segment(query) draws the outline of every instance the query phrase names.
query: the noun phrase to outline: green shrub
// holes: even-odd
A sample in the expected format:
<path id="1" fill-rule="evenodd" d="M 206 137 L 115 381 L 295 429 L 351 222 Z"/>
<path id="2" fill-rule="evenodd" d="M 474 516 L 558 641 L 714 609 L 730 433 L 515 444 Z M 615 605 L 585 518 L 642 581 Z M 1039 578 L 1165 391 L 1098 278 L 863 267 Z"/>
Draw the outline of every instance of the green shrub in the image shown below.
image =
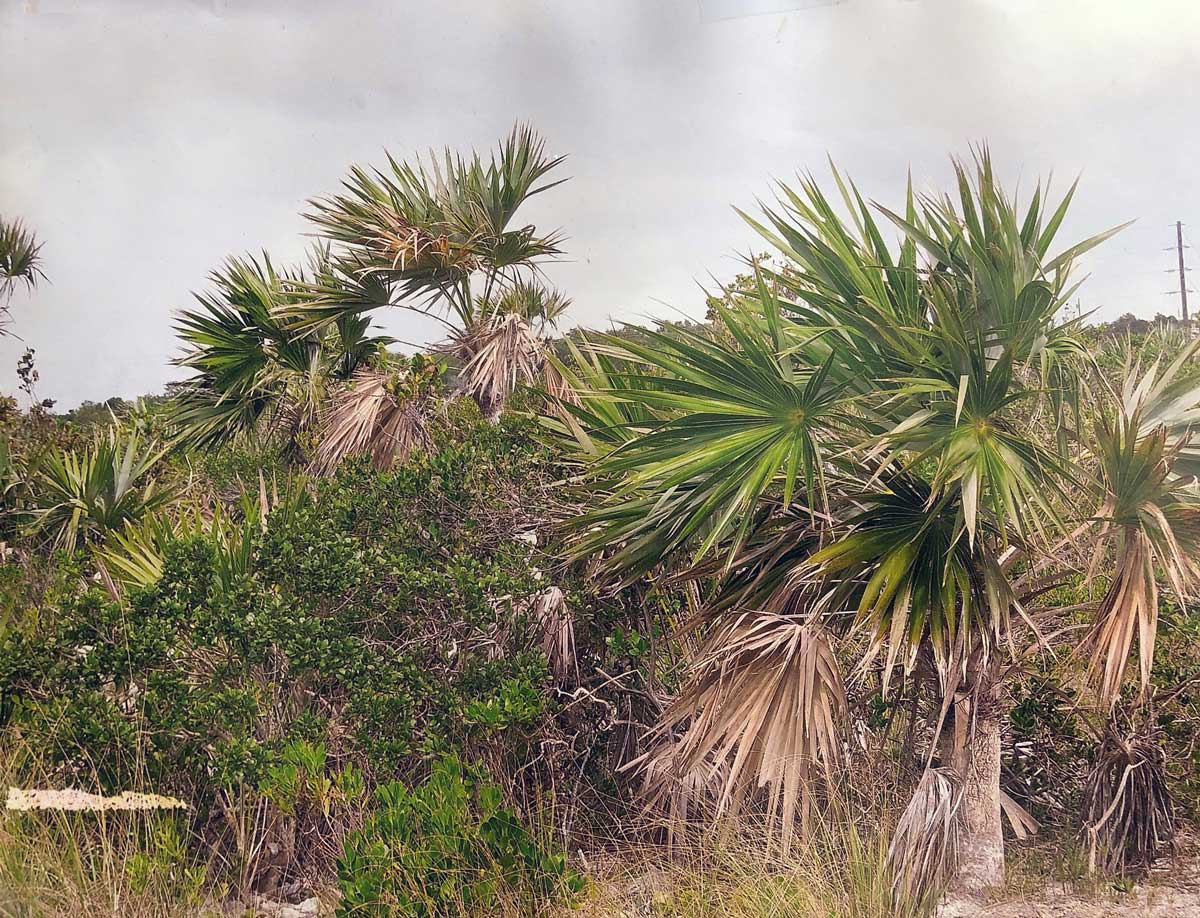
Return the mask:
<path id="1" fill-rule="evenodd" d="M 413 789 L 395 781 L 377 789 L 378 807 L 361 829 L 350 835 L 338 864 L 339 886 L 343 895 L 339 914 L 443 918 L 471 914 L 497 914 L 505 905 L 521 914 L 535 914 L 538 908 L 581 891 L 583 879 L 567 866 L 566 856 L 541 842 L 512 810 L 502 806 L 503 793 L 476 769 L 466 767 L 455 757 L 445 757 L 435 762 L 429 779 Z"/>
<path id="2" fill-rule="evenodd" d="M 117 600 L 87 573 L 82 552 L 60 565 L 63 574 L 32 576 L 25 562 L 0 563 L 0 591 L 10 622 L 0 628 L 0 743 L 21 740 L 45 779 L 103 790 L 150 789 L 188 800 L 202 841 L 239 870 L 238 882 L 254 882 L 269 869 L 290 878 L 328 866 L 346 827 L 354 824 L 368 788 L 425 773 L 425 762 L 449 752 L 489 765 L 497 774 L 522 770 L 528 785 L 513 794 L 525 800 L 570 743 L 551 743 L 560 709 L 528 601 L 545 587 L 550 562 L 518 536 L 545 510 L 543 490 L 553 471 L 545 454 L 519 422 L 491 425 L 471 411 L 454 408 L 436 432 L 437 448 L 388 473 L 352 461 L 333 478 L 269 484 L 271 511 L 263 521 L 241 501 L 228 501 L 220 515 L 182 514 L 148 541 L 162 568 L 123 580 L 126 592 Z M 246 838 L 242 823 L 260 826 L 296 863 L 251 863 L 253 853 L 271 847 Z M 300 822 L 330 842 L 326 853 L 290 843 Z M 590 709 L 576 703 L 570 714 L 582 721 Z"/>

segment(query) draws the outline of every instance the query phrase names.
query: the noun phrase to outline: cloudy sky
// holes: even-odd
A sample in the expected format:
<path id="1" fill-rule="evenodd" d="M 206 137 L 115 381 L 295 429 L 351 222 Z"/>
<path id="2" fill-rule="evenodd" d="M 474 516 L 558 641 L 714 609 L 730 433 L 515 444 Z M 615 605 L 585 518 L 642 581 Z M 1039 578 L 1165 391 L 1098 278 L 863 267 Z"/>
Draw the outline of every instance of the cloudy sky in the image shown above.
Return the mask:
<path id="1" fill-rule="evenodd" d="M 1173 221 L 1184 220 L 1200 244 L 1194 89 L 1200 84 L 1200 5 L 1190 0 L 483 0 L 470 2 L 195 0 L 0 0 L 0 215 L 23 217 L 40 233 L 49 284 L 12 302 L 16 340 L 0 340 L 0 391 L 15 392 L 15 362 L 25 346 L 36 347 L 44 394 L 67 408 L 83 400 L 154 392 L 174 377 L 172 315 L 226 255 L 265 249 L 284 262 L 304 251 L 304 200 L 334 189 L 350 163 L 378 163 L 386 149 L 402 157 L 431 146 L 488 147 L 518 119 L 531 121 L 567 159 L 569 183 L 542 197 L 528 213 L 540 226 L 564 229 L 569 256 L 549 276 L 574 298 L 573 324 L 703 312 L 700 284 L 733 275 L 753 238 L 734 212 L 802 169 L 822 173 L 827 153 L 881 203 L 900 201 L 907 171 L 921 189 L 946 182 L 949 156 L 986 140 L 1006 176 L 1026 187 L 1052 171 L 1060 189 L 1082 174 L 1077 203 L 1062 238 L 1079 237 L 1136 217 L 1137 222 L 1089 259 L 1082 303 L 1103 318 L 1174 310 Z M 380 319 L 394 336 L 420 343 L 437 329 L 396 310 Z"/>

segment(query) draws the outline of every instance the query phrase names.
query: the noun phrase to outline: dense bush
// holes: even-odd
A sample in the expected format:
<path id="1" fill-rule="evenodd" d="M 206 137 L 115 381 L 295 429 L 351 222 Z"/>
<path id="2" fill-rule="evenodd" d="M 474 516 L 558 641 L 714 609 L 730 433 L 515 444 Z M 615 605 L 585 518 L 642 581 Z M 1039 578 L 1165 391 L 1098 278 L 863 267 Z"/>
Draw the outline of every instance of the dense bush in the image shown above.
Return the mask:
<path id="1" fill-rule="evenodd" d="M 274 485 L 269 515 L 244 523 L 248 547 L 219 538 L 202 526 L 183 526 L 167 545 L 158 581 L 116 597 L 70 560 L 32 603 L 31 572 L 14 559 L 3 567 L 6 617 L 0 631 L 0 707 L 7 741 L 37 752 L 26 768 L 61 784 L 94 785 L 109 791 L 145 787 L 182 797 L 194 807 L 197 833 L 250 883 L 274 884 L 335 853 L 340 832 L 361 820 L 369 786 L 422 776 L 429 762 L 455 751 L 500 773 L 541 759 L 539 743 L 555 730 L 557 706 L 532 600 L 547 587 L 549 563 L 523 534 L 542 526 L 553 468 L 523 421 L 492 425 L 459 402 L 437 432 L 436 448 L 389 473 L 350 463 L 336 477 Z M 257 819 L 271 845 L 244 836 L 247 813 Z M 509 792 L 532 802 L 537 790 L 513 784 Z M 299 845 L 305 833 L 322 836 L 322 845 Z"/>

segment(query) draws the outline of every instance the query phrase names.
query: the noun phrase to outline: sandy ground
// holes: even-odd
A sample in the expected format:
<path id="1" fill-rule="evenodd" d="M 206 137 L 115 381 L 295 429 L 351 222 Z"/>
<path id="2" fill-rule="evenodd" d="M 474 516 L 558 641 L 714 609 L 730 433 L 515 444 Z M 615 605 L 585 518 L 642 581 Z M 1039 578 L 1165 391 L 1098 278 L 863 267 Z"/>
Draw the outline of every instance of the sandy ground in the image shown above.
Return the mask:
<path id="1" fill-rule="evenodd" d="M 1175 864 L 1154 870 L 1144 883 L 1125 893 L 1112 890 L 1085 897 L 1062 886 L 1049 886 L 1036 892 L 986 903 L 948 902 L 941 912 L 941 918 L 1062 918 L 1200 918 L 1200 863 Z"/>
<path id="2" fill-rule="evenodd" d="M 1169 888 L 1159 888 L 1146 891 L 1137 891 L 1107 900 L 1101 898 L 1086 900 L 1069 895 L 1049 895 L 976 905 L 950 904 L 941 914 L 943 918 L 1041 918 L 1144 918 L 1193 918 L 1200 915 L 1200 891 Z"/>

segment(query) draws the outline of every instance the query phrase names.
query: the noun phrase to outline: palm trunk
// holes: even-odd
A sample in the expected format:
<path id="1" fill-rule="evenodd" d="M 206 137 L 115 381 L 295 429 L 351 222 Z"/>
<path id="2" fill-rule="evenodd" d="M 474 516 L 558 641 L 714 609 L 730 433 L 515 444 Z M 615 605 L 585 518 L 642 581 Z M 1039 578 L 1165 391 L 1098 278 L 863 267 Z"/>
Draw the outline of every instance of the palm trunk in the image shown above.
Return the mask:
<path id="1" fill-rule="evenodd" d="M 960 839 L 958 869 L 952 889 L 960 894 L 976 895 L 1004 883 L 1004 856 L 1000 794 L 1001 733 L 1003 710 L 994 699 L 988 698 L 972 712 L 972 701 L 964 697 L 954 704 L 954 765 L 963 780 L 963 796 L 960 808 Z"/>

